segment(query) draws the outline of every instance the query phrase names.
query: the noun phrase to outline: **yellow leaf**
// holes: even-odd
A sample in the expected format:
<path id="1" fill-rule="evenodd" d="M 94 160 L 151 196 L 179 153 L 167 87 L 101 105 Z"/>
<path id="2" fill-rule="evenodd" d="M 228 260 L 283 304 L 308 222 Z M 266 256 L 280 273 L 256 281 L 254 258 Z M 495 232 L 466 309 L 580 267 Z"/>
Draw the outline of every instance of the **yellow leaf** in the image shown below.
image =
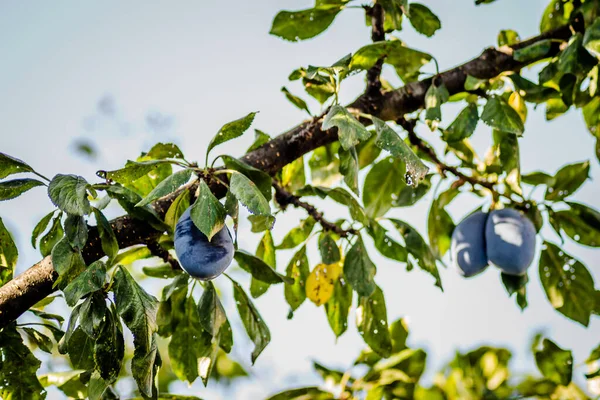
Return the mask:
<path id="1" fill-rule="evenodd" d="M 308 298 L 318 306 L 319 306 L 327 302 L 333 294 L 335 285 L 341 274 L 342 270 L 342 262 L 331 264 L 320 264 L 315 267 L 309 276 L 306 282 L 306 294 Z"/>
<path id="2" fill-rule="evenodd" d="M 523 97 L 516 91 L 511 94 L 509 98 L 508 103 L 518 113 L 521 118 L 524 123 L 527 117 L 527 107 Z"/>

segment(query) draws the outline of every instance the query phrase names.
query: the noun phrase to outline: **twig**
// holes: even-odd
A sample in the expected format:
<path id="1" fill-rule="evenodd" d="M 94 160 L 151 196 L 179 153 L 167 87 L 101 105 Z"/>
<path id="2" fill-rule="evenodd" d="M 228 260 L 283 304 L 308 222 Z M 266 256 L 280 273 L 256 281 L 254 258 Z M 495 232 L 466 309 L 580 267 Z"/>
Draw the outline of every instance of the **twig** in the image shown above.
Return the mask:
<path id="1" fill-rule="evenodd" d="M 445 164 L 440 160 L 432 147 L 431 147 L 418 137 L 414 129 L 417 121 L 410 121 L 404 118 L 401 118 L 395 121 L 407 131 L 409 140 L 411 144 L 417 147 L 429 156 L 429 157 L 436 165 L 442 174 L 447 172 L 457 177 L 461 180 L 469 183 L 474 186 L 479 185 L 488 189 L 493 192 L 496 192 L 493 183 L 486 180 L 464 174 L 455 167 Z"/>
<path id="2" fill-rule="evenodd" d="M 347 237 L 350 235 L 354 235 L 358 234 L 358 231 L 352 228 L 346 230 L 331 222 L 325 219 L 323 213 L 319 211 L 312 205 L 300 200 L 300 197 L 294 195 L 283 189 L 279 183 L 274 180 L 273 185 L 276 191 L 275 198 L 278 204 L 284 209 L 289 205 L 292 205 L 297 208 L 302 208 L 321 225 L 324 231 L 330 231 L 335 233 L 342 237 Z"/>
<path id="3" fill-rule="evenodd" d="M 180 270 L 182 269 L 178 261 L 174 258 L 171 255 L 167 250 L 160 246 L 158 242 L 154 240 L 146 242 L 146 245 L 151 254 L 155 256 L 159 257 L 165 261 L 165 262 L 170 264 L 173 270 Z"/>
<path id="4" fill-rule="evenodd" d="M 380 3 L 376 3 L 371 7 L 365 6 L 366 15 L 371 18 L 371 28 L 372 26 L 371 38 L 373 42 L 385 41 L 384 18 L 384 10 Z M 382 87 L 380 79 L 384 59 L 382 57 L 376 62 L 374 66 L 369 69 L 366 76 L 367 82 L 367 86 L 365 94 L 368 96 L 377 96 L 381 94 L 381 87 Z"/>

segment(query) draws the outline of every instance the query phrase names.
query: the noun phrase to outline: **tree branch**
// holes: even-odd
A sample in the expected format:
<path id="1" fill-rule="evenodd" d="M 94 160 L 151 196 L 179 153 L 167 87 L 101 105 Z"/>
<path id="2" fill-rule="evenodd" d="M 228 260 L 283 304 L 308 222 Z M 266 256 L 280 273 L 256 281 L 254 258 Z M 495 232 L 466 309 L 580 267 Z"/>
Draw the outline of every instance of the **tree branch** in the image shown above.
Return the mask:
<path id="1" fill-rule="evenodd" d="M 273 180 L 273 186 L 275 189 L 275 199 L 280 206 L 284 209 L 289 205 L 292 205 L 297 208 L 302 208 L 306 210 L 308 214 L 320 224 L 324 231 L 330 231 L 335 233 L 342 237 L 347 237 L 350 235 L 355 235 L 359 232 L 352 228 L 346 230 L 335 224 L 325 219 L 323 213 L 319 211 L 312 205 L 302 201 L 299 197 L 292 194 L 287 191 L 277 182 Z"/>
<path id="2" fill-rule="evenodd" d="M 366 15 L 371 18 L 371 25 L 372 29 L 371 38 L 373 42 L 385 41 L 384 18 L 384 10 L 380 3 L 376 3 L 371 7 L 365 6 Z M 365 94 L 367 96 L 377 96 L 381 95 L 381 87 L 382 87 L 380 79 L 384 58 L 380 58 L 375 64 L 375 65 L 368 70 L 366 76 L 367 82 L 367 86 Z"/>
<path id="3" fill-rule="evenodd" d="M 543 58 L 551 57 L 559 52 L 559 43 L 554 43 L 546 56 L 524 62 L 518 62 L 512 58 L 512 51 L 546 39 L 568 40 L 574 31 L 582 31 L 581 23 L 576 20 L 574 26 L 564 26 L 503 49 L 487 49 L 478 57 L 466 63 L 438 75 L 443 81 L 451 95 L 464 91 L 464 84 L 468 74 L 481 79 L 491 79 L 505 71 L 516 71 Z M 321 118 L 313 118 L 280 135 L 257 149 L 245 155 L 241 160 L 272 175 L 287 164 L 317 148 L 337 140 L 337 130 L 333 128 L 326 131 L 321 130 Z M 53 292 L 52 284 L 57 277 L 49 256 L 38 263 L 0 288 L 0 329 L 22 314 L 36 303 Z M 385 120 L 394 121 L 407 114 L 423 107 L 424 96 L 431 83 L 431 78 L 411 83 L 394 91 L 376 95 L 363 94 L 347 107 L 363 113 L 373 115 Z M 144 222 L 128 216 L 123 216 L 110 221 L 121 249 L 137 244 L 144 244 L 158 237 L 161 234 Z M 89 239 L 83 251 L 84 260 L 89 263 L 103 256 L 97 229 L 93 226 L 89 232 Z M 177 192 L 152 204 L 162 219 L 173 200 L 181 192 Z M 211 181 L 211 189 L 218 195 L 222 196 L 225 192 L 224 186 Z M 192 184 L 181 190 L 190 190 L 193 195 L 197 184 Z M 365 125 L 371 122 L 364 120 Z"/>

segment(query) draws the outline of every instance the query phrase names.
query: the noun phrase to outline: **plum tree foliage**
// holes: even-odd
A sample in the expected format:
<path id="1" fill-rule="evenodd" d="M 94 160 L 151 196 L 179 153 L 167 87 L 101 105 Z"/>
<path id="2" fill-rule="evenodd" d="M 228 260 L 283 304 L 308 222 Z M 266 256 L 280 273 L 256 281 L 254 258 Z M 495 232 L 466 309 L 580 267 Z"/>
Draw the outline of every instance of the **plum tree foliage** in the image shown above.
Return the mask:
<path id="1" fill-rule="evenodd" d="M 512 29 L 499 32 L 498 46 L 457 68 L 441 73 L 434 57 L 400 40 L 405 25 L 428 37 L 439 34 L 443 21 L 429 7 L 406 0 L 316 0 L 312 9 L 278 12 L 269 33 L 291 42 L 313 38 L 327 30 L 341 12 L 364 12 L 373 42 L 327 66 L 304 65 L 291 72 L 283 94 L 295 106 L 307 112 L 310 118 L 290 131 L 273 138 L 256 128 L 256 141 L 241 158 L 216 153 L 222 143 L 236 139 L 251 128 L 256 111 L 223 125 L 208 145 L 204 167 L 189 160 L 175 144 L 159 143 L 118 170 L 98 171 L 98 179 L 63 173 L 48 179 L 25 161 L 0 152 L 0 200 L 12 200 L 37 187 L 45 187 L 53 209 L 37 223 L 30 240 L 44 258 L 20 276 L 12 277 L 19 252 L 3 221 L 0 227 L 0 399 L 43 399 L 46 387 L 54 385 L 70 398 L 118 399 L 115 383 L 126 376 L 136 381 L 136 395 L 145 398 L 188 398 L 167 393 L 169 382 L 235 378 L 247 372 L 228 356 L 234 344 L 232 324 L 242 325 L 254 346 L 249 357 L 253 364 L 270 342 L 271 331 L 252 301 L 277 284 L 282 286 L 290 317 L 307 299 L 321 307 L 336 338 L 349 329 L 349 309 L 356 307 L 356 326 L 368 348 L 355 360 L 362 370 L 335 371 L 314 363 L 329 388 L 307 387 L 276 394 L 270 399 L 505 399 L 509 398 L 580 399 L 588 397 L 572 380 L 576 371 L 571 354 L 548 338 L 536 337 L 532 350 L 540 374 L 523 377 L 509 371 L 510 351 L 486 346 L 456 356 L 427 388 L 418 383 L 425 368 L 426 352 L 406 347 L 407 329 L 404 319 L 388 324 L 384 292 L 378 286 L 377 269 L 369 254 L 371 242 L 381 255 L 431 276 L 433 284 L 443 291 L 439 270 L 449 251 L 458 254 L 452 241 L 453 233 L 466 245 L 482 249 L 509 274 L 500 273 L 498 281 L 521 308 L 527 307 L 528 276 L 521 260 L 501 258 L 508 250 L 500 223 L 488 221 L 504 207 L 527 232 L 523 258 L 530 263 L 530 253 L 537 252 L 540 282 L 552 307 L 572 322 L 587 326 L 600 311 L 600 294 L 586 265 L 560 248 L 565 239 L 592 248 L 600 247 L 600 212 L 570 198 L 589 178 L 590 163 L 600 160 L 600 93 L 598 89 L 600 45 L 600 0 L 550 0 L 541 18 L 540 35 L 523 41 Z M 567 164 L 556 172 L 521 172 L 519 140 L 525 133 L 528 106 L 544 107 L 548 121 L 580 110 L 597 147 L 587 161 L 564 160 Z M 429 211 L 426 237 L 404 221 L 387 217 L 389 210 L 418 204 L 433 186 L 437 187 Z M 466 192 L 479 196 L 484 222 L 456 226 L 446 207 Z M 338 92 L 347 77 L 365 72 L 367 88 L 351 105 L 339 104 Z M 278 214 L 291 207 L 303 209 L 307 215 L 281 239 L 271 235 Z M 72 371 L 39 375 L 38 351 L 67 356 Z M 256 250 L 238 248 L 238 221 L 247 217 L 253 233 L 263 235 Z M 482 121 L 494 142 L 485 155 L 478 155 L 468 141 Z M 345 218 L 333 221 L 309 202 L 311 198 L 329 199 L 348 212 Z M 474 275 L 487 265 L 488 257 L 478 258 L 458 261 L 466 276 Z M 218 288 L 230 284 L 238 315 L 227 315 Z M 444 158 L 415 131 L 419 126 L 445 143 Z M 531 237 L 546 225 L 554 230 L 560 242 L 545 240 L 536 249 Z M 147 293 L 141 283 L 147 276 L 165 282 L 159 299 Z M 49 313 L 44 307 L 61 297 L 71 309 L 69 316 Z M 594 349 L 588 360 L 590 381 L 599 377 L 600 348 Z M 381 76 L 383 63 L 389 65 L 404 83 L 397 89 Z M 109 222 L 102 211 L 111 203 L 120 205 L 125 215 Z M 464 107 L 453 120 L 446 119 L 443 105 L 451 102 Z M 535 63 L 542 67 L 536 80 L 521 76 L 522 68 Z M 234 258 L 236 267 L 214 280 L 197 281 L 180 268 L 207 280 L 220 275 Z M 288 266 L 277 265 L 277 254 L 292 250 Z M 540 185 L 546 191 L 538 201 L 525 194 Z M 307 248 L 316 247 L 321 259 L 309 259 Z M 436 73 L 431 76 L 421 70 L 434 61 Z M 307 102 L 295 92 L 302 90 L 316 102 Z M 497 0 L 477 0 L 474 5 L 482 7 Z M 126 341 L 125 330 L 133 333 L 133 344 Z M 187 230 L 176 225 L 183 214 Z"/>

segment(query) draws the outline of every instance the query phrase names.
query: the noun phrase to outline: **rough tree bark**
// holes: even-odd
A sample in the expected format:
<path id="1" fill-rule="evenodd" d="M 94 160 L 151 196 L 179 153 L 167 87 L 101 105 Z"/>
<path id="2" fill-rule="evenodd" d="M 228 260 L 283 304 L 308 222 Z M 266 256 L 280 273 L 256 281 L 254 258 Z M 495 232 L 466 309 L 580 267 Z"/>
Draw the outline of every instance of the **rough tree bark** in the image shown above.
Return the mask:
<path id="1" fill-rule="evenodd" d="M 464 91 L 464 85 L 467 75 L 482 79 L 491 79 L 506 71 L 517 71 L 528 65 L 558 53 L 560 43 L 554 42 L 549 53 L 542 57 L 524 62 L 518 62 L 512 57 L 513 51 L 547 39 L 568 40 L 575 31 L 582 31 L 581 23 L 576 20 L 574 24 L 555 29 L 509 47 L 487 49 L 479 56 L 459 66 L 439 74 L 436 78 L 443 81 L 451 95 Z M 317 148 L 337 140 L 337 129 L 321 130 L 321 118 L 313 118 L 276 137 L 259 148 L 243 156 L 241 160 L 272 175 L 291 162 Z M 0 288 L 0 329 L 17 318 L 35 304 L 53 292 L 53 284 L 57 277 L 52 265 L 51 258 L 48 256 Z M 425 94 L 431 83 L 432 78 L 410 83 L 394 91 L 382 93 L 372 77 L 366 91 L 347 107 L 359 112 L 373 115 L 387 121 L 395 121 L 407 114 L 423 107 Z M 137 244 L 146 244 L 161 234 L 142 221 L 124 215 L 111 221 L 121 249 Z M 88 242 L 83 250 L 84 259 L 89 263 L 104 256 L 96 227 L 90 227 Z M 176 195 L 171 195 L 157 201 L 153 205 L 162 218 Z M 214 184 L 210 188 L 221 197 L 224 193 L 223 187 Z M 190 185 L 183 190 L 195 191 L 196 185 Z"/>

